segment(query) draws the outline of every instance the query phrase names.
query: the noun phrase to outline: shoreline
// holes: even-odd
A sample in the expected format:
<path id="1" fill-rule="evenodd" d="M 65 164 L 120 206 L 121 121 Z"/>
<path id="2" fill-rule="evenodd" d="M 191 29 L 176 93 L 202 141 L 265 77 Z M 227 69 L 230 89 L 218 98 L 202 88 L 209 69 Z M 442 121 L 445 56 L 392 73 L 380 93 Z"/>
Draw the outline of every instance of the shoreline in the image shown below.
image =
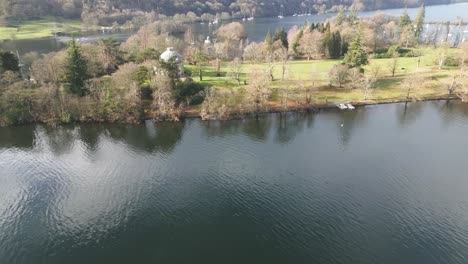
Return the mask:
<path id="1" fill-rule="evenodd" d="M 285 109 L 275 106 L 268 108 L 267 110 L 256 113 L 240 114 L 233 114 L 227 119 L 214 119 L 202 120 L 200 114 L 200 110 L 192 111 L 186 109 L 178 120 L 156 120 L 150 117 L 145 117 L 139 120 L 139 122 L 121 122 L 95 121 L 76 121 L 68 123 L 59 122 L 55 123 L 49 123 L 40 121 L 28 122 L 20 124 L 1 126 L 0 127 L 17 127 L 27 125 L 34 125 L 41 124 L 51 126 L 85 124 L 107 124 L 130 125 L 140 125 L 147 121 L 152 121 L 156 123 L 167 122 L 183 122 L 184 119 L 199 119 L 202 121 L 228 121 L 251 116 L 278 113 L 309 111 L 315 111 L 335 109 L 341 111 L 354 111 L 352 110 L 340 110 L 337 108 L 335 103 L 330 103 L 326 104 L 314 104 L 289 107 Z M 403 103 L 422 102 L 435 101 L 450 100 L 448 101 L 457 100 L 462 101 L 457 95 L 441 95 L 437 96 L 429 96 L 425 97 L 420 100 L 412 100 L 386 99 L 378 100 L 356 101 L 344 101 L 358 107 L 367 106 L 393 104 Z"/>
<path id="2" fill-rule="evenodd" d="M 279 107 L 271 107 L 267 110 L 256 113 L 233 115 L 234 118 L 223 120 L 216 119 L 208 120 L 202 120 L 205 121 L 228 121 L 234 119 L 237 117 L 249 116 L 257 114 L 281 113 L 286 112 L 312 111 L 336 109 L 339 110 L 336 105 L 338 103 L 329 103 L 327 104 L 314 104 L 289 107 L 286 109 Z M 393 98 L 379 100 L 353 101 L 344 101 L 345 103 L 349 103 L 357 107 L 377 105 L 396 104 L 401 103 L 424 102 L 432 101 L 453 100 L 462 100 L 456 95 L 439 95 L 437 96 L 428 96 L 423 98 L 419 100 L 409 100 L 391 99 Z M 180 119 L 187 118 L 201 118 L 200 111 L 193 112 L 185 111 L 184 116 Z M 341 111 L 353 111 L 351 110 L 340 110 Z M 144 120 L 153 120 L 149 118 Z"/>

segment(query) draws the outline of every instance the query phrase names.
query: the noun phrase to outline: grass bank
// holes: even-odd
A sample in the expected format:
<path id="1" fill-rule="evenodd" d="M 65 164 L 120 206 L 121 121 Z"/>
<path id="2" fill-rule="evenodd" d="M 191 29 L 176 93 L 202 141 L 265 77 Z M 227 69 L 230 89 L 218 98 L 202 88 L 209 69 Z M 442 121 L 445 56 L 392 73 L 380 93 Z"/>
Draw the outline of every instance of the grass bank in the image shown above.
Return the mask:
<path id="1" fill-rule="evenodd" d="M 370 64 L 364 67 L 366 75 L 377 75 L 377 80 L 372 91 L 365 100 L 364 91 L 360 89 L 338 88 L 329 85 L 328 73 L 332 67 L 341 61 L 335 60 L 291 61 L 287 67 L 285 79 L 281 81 L 281 65 L 275 66 L 274 73 L 275 79 L 272 84 L 273 94 L 269 103 L 270 107 L 273 111 L 281 108 L 281 102 L 285 98 L 281 95 L 288 91 L 288 108 L 295 109 L 309 107 L 328 107 L 340 102 L 349 102 L 357 104 L 370 104 L 408 101 L 406 87 L 403 82 L 407 77 L 417 75 L 423 79 L 423 83 L 418 83 L 411 92 L 409 100 L 446 99 L 455 97 L 448 95 L 447 87 L 451 81 L 453 74 L 459 72 L 459 67 L 444 67 L 440 70 L 436 63 L 438 50 L 428 49 L 417 50 L 423 55 L 419 57 L 403 57 L 397 59 L 397 69 L 393 77 L 390 69 L 393 59 L 372 59 Z M 227 64 L 223 65 L 221 69 L 221 76 L 217 77 L 213 68 L 208 66 L 204 68 L 204 77 L 202 83 L 207 86 L 223 89 L 240 89 L 244 86 L 243 81 L 248 83 L 249 75 L 253 68 L 267 68 L 265 64 L 245 63 L 242 67 L 241 77 L 242 81 L 241 85 L 228 77 L 229 68 Z M 313 102 L 305 107 L 305 92 L 308 88 Z M 197 71 L 194 66 L 186 66 L 186 70 L 196 73 Z M 191 115 L 196 115 L 198 107 L 189 110 Z M 447 51 L 456 57 L 458 51 L 454 49 Z M 198 76 L 193 76 L 194 80 L 199 81 Z M 465 79 L 465 86 L 468 85 L 468 80 Z M 374 73 L 377 67 L 378 72 Z"/>
<path id="2" fill-rule="evenodd" d="M 13 21 L 8 21 L 8 25 L 0 26 L 0 40 L 9 39 L 29 39 L 46 37 L 53 36 L 53 32 L 69 32 L 78 31 L 82 29 L 82 25 L 80 20 L 73 20 L 56 17 L 45 17 L 35 20 Z"/>

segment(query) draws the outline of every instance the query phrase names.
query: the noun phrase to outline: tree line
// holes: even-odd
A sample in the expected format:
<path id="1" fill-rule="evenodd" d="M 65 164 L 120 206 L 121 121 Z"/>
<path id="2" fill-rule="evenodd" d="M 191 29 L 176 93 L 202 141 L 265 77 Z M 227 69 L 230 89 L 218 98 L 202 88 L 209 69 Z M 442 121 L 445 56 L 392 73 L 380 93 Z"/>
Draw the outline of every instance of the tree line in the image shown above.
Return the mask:
<path id="1" fill-rule="evenodd" d="M 7 23 L 4 19 L 33 19 L 43 16 L 61 16 L 69 18 L 81 18 L 85 20 L 109 24 L 115 22 L 122 23 L 126 20 L 131 20 L 144 12 L 172 16 L 181 14 L 190 17 L 198 17 L 209 14 L 213 15 L 224 13 L 234 16 L 275 16 L 281 13 L 288 15 L 295 13 L 323 13 L 329 11 L 337 12 L 339 8 L 359 5 L 368 10 L 375 10 L 379 9 L 417 6 L 424 2 L 428 4 L 449 4 L 453 0 L 429 0 L 425 1 L 419 0 L 332 0 L 328 1 L 318 0 L 277 0 L 269 1 L 247 0 L 214 0 L 208 1 L 186 0 L 140 0 L 136 1 L 130 0 L 0 0 L 0 18 L 3 18 L 3 23 Z"/>

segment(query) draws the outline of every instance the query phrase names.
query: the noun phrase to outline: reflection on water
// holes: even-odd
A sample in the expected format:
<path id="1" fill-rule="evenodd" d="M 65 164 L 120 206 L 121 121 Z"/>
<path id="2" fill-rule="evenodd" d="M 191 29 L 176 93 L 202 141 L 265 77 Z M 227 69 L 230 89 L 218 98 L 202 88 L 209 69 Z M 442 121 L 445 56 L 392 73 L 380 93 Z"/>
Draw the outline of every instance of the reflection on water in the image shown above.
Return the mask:
<path id="1" fill-rule="evenodd" d="M 423 105 L 419 104 L 403 103 L 401 107 L 397 109 L 397 113 L 399 122 L 401 126 L 409 125 L 415 121 L 418 117 L 419 116 L 421 111 L 422 111 Z"/>
<path id="2" fill-rule="evenodd" d="M 86 124 L 53 128 L 42 125 L 0 128 L 0 263 L 279 263 L 444 263 L 465 264 L 468 257 L 468 195 L 466 191 L 468 180 L 464 166 L 468 151 L 465 144 L 468 127 L 468 106 L 458 101 L 435 101 L 429 102 L 360 107 L 353 111 L 323 110 L 316 113 L 301 112 L 272 114 L 221 122 L 204 122 L 197 119 L 189 119 L 179 123 L 147 123 L 137 126 Z"/>

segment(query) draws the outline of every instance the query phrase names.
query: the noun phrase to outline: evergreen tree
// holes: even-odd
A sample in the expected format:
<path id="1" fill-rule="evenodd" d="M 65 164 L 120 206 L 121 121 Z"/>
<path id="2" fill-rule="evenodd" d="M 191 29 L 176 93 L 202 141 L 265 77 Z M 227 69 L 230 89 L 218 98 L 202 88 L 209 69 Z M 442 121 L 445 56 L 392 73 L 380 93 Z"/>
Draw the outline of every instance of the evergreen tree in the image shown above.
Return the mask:
<path id="1" fill-rule="evenodd" d="M 316 28 L 316 24 L 315 23 L 311 23 L 311 24 L 309 28 L 310 33 L 311 32 L 315 30 Z"/>
<path id="2" fill-rule="evenodd" d="M 331 54 L 329 53 L 329 49 L 332 45 L 332 34 L 330 30 L 326 30 L 328 31 L 325 31 L 323 37 L 322 42 L 322 49 L 327 52 L 329 57 L 331 57 Z"/>
<path id="3" fill-rule="evenodd" d="M 345 9 L 342 7 L 341 6 L 338 14 L 336 18 L 336 21 L 337 25 L 341 25 L 347 18 L 345 13 Z"/>
<path id="4" fill-rule="evenodd" d="M 67 61 L 65 67 L 65 80 L 69 85 L 70 91 L 75 94 L 81 96 L 85 95 L 85 82 L 88 77 L 87 66 L 87 62 L 82 54 L 80 45 L 77 42 L 74 37 L 68 44 L 67 57 Z"/>
<path id="5" fill-rule="evenodd" d="M 425 4 L 423 3 L 420 8 L 416 18 L 414 22 L 415 26 L 415 37 L 417 37 L 419 39 L 422 33 L 424 24 L 425 14 Z"/>
<path id="6" fill-rule="evenodd" d="M 348 51 L 345 55 L 344 60 L 345 63 L 352 67 L 359 67 L 368 63 L 368 56 L 364 49 L 364 45 L 363 41 L 362 32 L 361 28 L 359 28 L 354 39 L 350 44 Z"/>
<path id="7" fill-rule="evenodd" d="M 335 31 L 337 32 L 332 33 L 331 42 L 329 46 L 328 45 L 328 49 L 330 57 L 335 59 L 340 57 L 341 55 L 342 44 L 341 41 L 341 35 L 339 31 Z"/>
<path id="8" fill-rule="evenodd" d="M 272 43 L 272 38 L 270 30 L 269 30 L 266 35 L 265 39 L 265 43 L 268 45 L 271 45 Z"/>
<path id="9" fill-rule="evenodd" d="M 325 27 L 323 23 L 321 23 L 317 26 L 319 27 L 316 27 L 317 29 L 320 33 L 324 33 L 325 31 Z"/>
<path id="10" fill-rule="evenodd" d="M 287 33 L 284 28 L 283 26 L 282 28 L 278 29 L 275 34 L 274 41 L 280 40 L 283 47 L 287 49 L 289 46 L 289 44 L 287 38 Z"/>
<path id="11" fill-rule="evenodd" d="M 406 7 L 402 15 L 399 20 L 399 24 L 398 25 L 400 32 L 404 31 L 407 27 L 411 25 L 411 20 L 408 14 L 407 8 Z"/>
<path id="12" fill-rule="evenodd" d="M 329 31 L 327 31 L 324 36 L 323 41 L 323 47 L 327 53 L 328 57 L 334 59 L 339 58 L 342 54 L 342 50 L 341 35 L 339 31 L 334 32 L 332 33 Z"/>
<path id="13" fill-rule="evenodd" d="M 17 72 L 20 70 L 19 67 L 19 62 L 17 56 L 11 52 L 8 51 L 4 52 L 0 51 L 0 55 L 1 69 L 3 71 L 10 71 Z"/>
<path id="14" fill-rule="evenodd" d="M 292 49 L 294 53 L 298 53 L 297 47 L 298 49 L 299 43 L 300 41 L 303 36 L 303 29 L 301 29 L 294 40 L 293 44 L 292 45 Z"/>

